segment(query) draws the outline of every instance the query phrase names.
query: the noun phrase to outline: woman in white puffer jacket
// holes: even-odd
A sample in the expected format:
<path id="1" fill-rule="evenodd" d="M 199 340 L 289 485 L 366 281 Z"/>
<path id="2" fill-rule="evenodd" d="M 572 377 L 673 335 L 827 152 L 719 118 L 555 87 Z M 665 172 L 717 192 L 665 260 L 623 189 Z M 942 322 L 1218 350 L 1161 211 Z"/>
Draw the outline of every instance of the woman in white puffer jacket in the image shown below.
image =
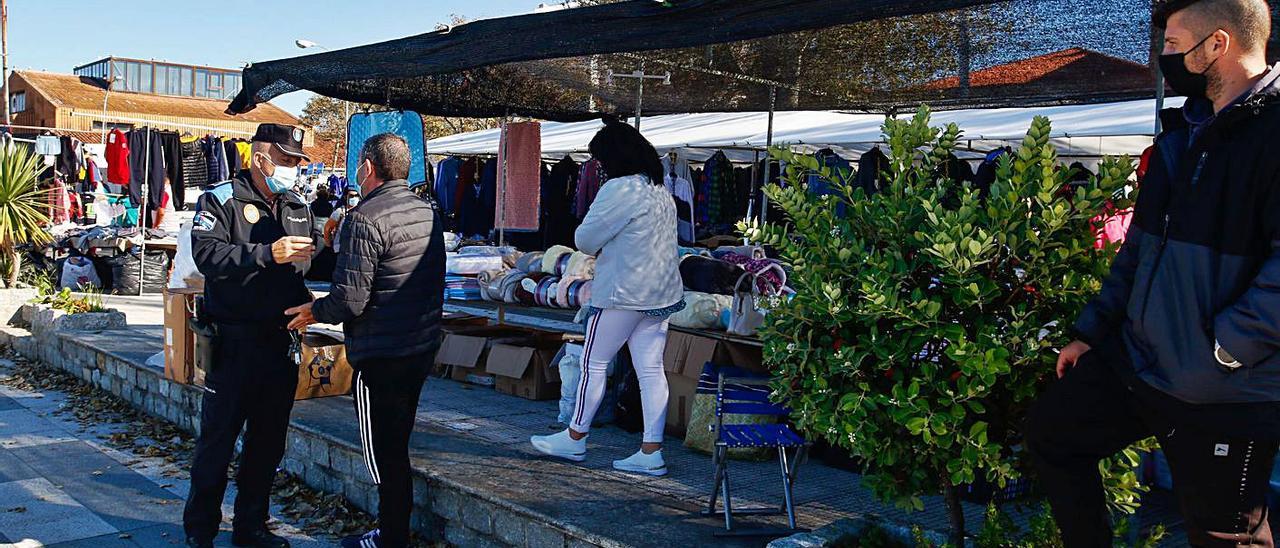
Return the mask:
<path id="1" fill-rule="evenodd" d="M 608 177 L 575 235 L 577 247 L 583 252 L 597 255 L 585 344 L 583 372 L 577 391 L 577 404 L 569 428 L 557 434 L 531 437 L 532 446 L 542 453 L 574 461 L 585 460 L 587 435 L 605 389 L 607 366 L 624 344 L 628 344 L 640 386 L 644 420 L 643 440 L 640 451 L 613 464 L 616 469 L 659 476 L 667 473 L 661 447 L 669 392 L 662 363 L 670 315 L 684 308 L 683 287 L 679 270 L 676 209 L 671 194 L 666 190 L 660 158 L 651 144 L 634 127 L 608 119 L 605 126 L 591 141 L 589 149 Z"/>

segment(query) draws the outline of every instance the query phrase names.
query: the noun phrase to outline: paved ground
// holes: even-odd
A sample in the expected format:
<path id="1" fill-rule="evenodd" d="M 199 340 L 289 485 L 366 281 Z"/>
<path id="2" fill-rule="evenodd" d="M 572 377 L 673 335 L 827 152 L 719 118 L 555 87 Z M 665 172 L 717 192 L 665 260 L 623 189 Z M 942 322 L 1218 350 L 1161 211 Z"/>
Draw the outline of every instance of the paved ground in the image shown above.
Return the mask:
<path id="1" fill-rule="evenodd" d="M 711 482 L 710 458 L 685 448 L 675 439 L 664 450 L 672 474 L 664 478 L 647 478 L 613 471 L 608 464 L 635 451 L 636 436 L 610 427 L 593 431 L 589 460 L 581 466 L 536 457 L 526 443 L 529 435 L 550 432 L 557 415 L 557 402 L 532 402 L 444 380 L 432 379 L 422 393 L 412 447 L 414 466 L 600 534 L 633 545 L 701 544 L 761 546 L 763 539 L 728 541 L 711 536 L 722 525 L 718 520 L 695 515 Z M 796 494 L 802 526 L 813 528 L 856 513 L 877 514 L 935 529 L 945 528 L 946 520 L 940 501 L 928 499 L 926 512 L 904 513 L 876 502 L 854 473 L 812 461 L 802 466 Z M 149 355 L 159 350 L 162 314 L 158 296 L 108 297 L 108 305 L 125 311 L 139 340 L 122 347 L 117 334 L 105 346 Z M 294 411 L 294 422 L 341 439 L 357 440 L 350 398 L 340 397 L 299 402 Z M 735 481 L 735 503 L 738 507 L 776 504 L 781 496 L 777 462 L 734 462 L 731 466 Z M 1143 511 L 1143 524 L 1177 521 L 1166 498 L 1157 495 Z M 977 505 L 966 505 L 971 531 L 980 526 L 982 511 Z M 781 519 L 770 519 L 759 524 L 781 526 Z M 1178 545 L 1176 533 L 1171 545 Z"/>
<path id="2" fill-rule="evenodd" d="M 106 420 L 88 427 L 67 412 L 68 394 L 57 391 L 31 391 L 0 385 L 0 546 L 33 547 L 37 546 L 109 548 L 122 547 L 169 547 L 182 544 L 181 512 L 189 484 L 185 463 L 113 448 L 104 441 L 127 431 L 130 425 Z M 309 537 L 288 523 L 276 522 L 272 527 L 298 547 L 333 545 L 333 539 Z M 12 362 L 0 359 L 0 379 L 12 373 Z M 217 540 L 219 545 L 229 545 L 229 532 L 224 532 Z M 226 502 L 233 501 L 235 483 L 231 484 Z M 224 504 L 224 515 L 231 516 L 230 504 Z M 279 515 L 278 505 L 272 515 Z M 229 520 L 223 527 L 229 531 Z"/>

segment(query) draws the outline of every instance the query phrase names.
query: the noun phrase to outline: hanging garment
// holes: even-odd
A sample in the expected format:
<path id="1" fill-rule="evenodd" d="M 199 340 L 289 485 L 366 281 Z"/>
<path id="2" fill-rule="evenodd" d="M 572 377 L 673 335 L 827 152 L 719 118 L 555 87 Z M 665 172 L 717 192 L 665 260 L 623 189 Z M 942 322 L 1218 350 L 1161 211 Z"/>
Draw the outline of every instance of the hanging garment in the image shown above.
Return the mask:
<path id="1" fill-rule="evenodd" d="M 108 135 L 105 151 L 108 172 L 107 177 L 108 182 L 119 185 L 129 185 L 131 181 L 130 155 L 129 140 L 126 134 L 117 129 L 112 129 Z"/>
<path id="2" fill-rule="evenodd" d="M 507 123 L 499 143 L 498 159 L 506 164 L 498 168 L 498 186 L 501 190 L 502 201 L 495 213 L 495 227 L 510 230 L 533 232 L 540 228 L 541 195 L 541 127 L 538 121 Z"/>
<path id="3" fill-rule="evenodd" d="M 733 215 L 732 196 L 736 189 L 736 182 L 732 164 L 722 151 L 717 151 L 704 165 L 704 180 L 702 184 L 703 199 L 699 199 L 697 205 L 697 211 L 703 212 L 703 224 L 713 227 L 720 227 L 731 222 Z"/>
<path id="4" fill-rule="evenodd" d="M 1006 147 L 989 152 L 976 171 L 973 180 L 973 188 L 979 191 L 981 197 L 985 199 L 990 194 L 990 188 L 997 178 L 996 169 L 999 163 L 999 158 L 1010 151 Z"/>
<path id="5" fill-rule="evenodd" d="M 41 135 L 36 137 L 35 152 L 37 155 L 48 156 L 55 156 L 61 153 L 61 141 L 58 136 L 50 135 Z"/>
<path id="6" fill-rule="evenodd" d="M 184 166 L 182 145 L 179 135 L 174 131 L 159 132 L 165 166 L 165 175 L 168 181 L 169 195 L 173 201 L 174 209 L 179 210 L 184 209 L 185 197 Z"/>
<path id="7" fill-rule="evenodd" d="M 482 209 L 478 212 L 477 216 L 480 222 L 476 235 L 488 236 L 495 226 L 494 217 L 496 210 L 496 201 L 498 160 L 491 158 L 485 162 L 480 177 L 480 183 L 478 188 L 479 196 L 479 204 Z"/>
<path id="8" fill-rule="evenodd" d="M 822 149 L 815 154 L 821 165 L 830 168 L 833 179 L 824 178 L 818 173 L 811 173 L 808 178 L 808 192 L 817 196 L 838 195 L 837 190 L 832 186 L 835 181 L 846 182 L 852 177 L 852 171 L 850 163 L 836 154 L 830 149 Z M 846 217 L 846 204 L 841 200 L 836 206 L 836 215 L 840 217 Z"/>
<path id="9" fill-rule="evenodd" d="M 575 196 L 575 205 L 574 214 L 580 219 L 585 218 L 594 199 L 605 181 L 602 167 L 599 161 L 593 158 L 581 166 Z"/>
<path id="10" fill-rule="evenodd" d="M 875 146 L 859 159 L 855 182 L 855 186 L 861 188 L 867 196 L 871 196 L 882 190 L 888 183 L 886 173 L 889 168 L 889 160 L 879 146 Z"/>
<path id="11" fill-rule="evenodd" d="M 209 183 L 208 168 L 204 149 L 199 138 L 182 138 L 181 145 L 182 179 L 185 186 L 193 188 L 203 188 Z"/>
<path id="12" fill-rule="evenodd" d="M 449 214 L 454 212 L 456 205 L 456 194 L 459 168 L 462 160 L 455 157 L 449 157 L 439 162 L 436 169 L 435 192 L 439 206 L 444 213 Z"/>
<path id="13" fill-rule="evenodd" d="M 661 158 L 664 172 L 689 181 L 693 180 L 692 173 L 687 158 L 675 152 L 671 152 Z"/>
<path id="14" fill-rule="evenodd" d="M 239 150 L 234 141 L 230 140 L 223 140 L 224 156 L 227 166 L 229 176 L 232 176 L 240 170 L 241 162 L 239 154 Z"/>
<path id="15" fill-rule="evenodd" d="M 105 182 L 103 170 L 99 166 L 97 162 L 92 156 L 85 160 L 85 176 L 81 186 L 81 192 L 90 193 L 97 192 L 101 184 Z"/>
<path id="16" fill-rule="evenodd" d="M 679 239 L 683 242 L 692 242 L 696 241 L 694 200 L 692 184 L 688 180 L 669 173 L 664 182 L 668 190 L 672 195 L 676 205 L 677 217 L 677 232 Z"/>
<path id="17" fill-rule="evenodd" d="M 455 208 L 460 207 L 463 193 L 471 190 L 474 185 L 478 182 L 480 165 L 479 159 L 474 158 L 470 158 L 464 160 L 459 167 L 457 188 L 455 191 Z"/>
<path id="18" fill-rule="evenodd" d="M 67 136 L 63 136 L 59 138 L 60 150 L 57 154 L 56 165 L 56 169 L 63 176 L 65 181 L 70 184 L 76 184 L 80 182 L 80 167 L 82 162 L 81 153 L 81 142 L 74 138 Z"/>
<path id="19" fill-rule="evenodd" d="M 251 142 L 241 139 L 234 140 L 239 162 L 234 170 L 245 170 L 250 169 L 251 164 L 252 150 Z"/>
<path id="20" fill-rule="evenodd" d="M 213 136 L 207 136 L 201 140 L 206 158 L 206 162 L 209 182 L 213 183 L 225 181 L 230 178 L 229 169 L 225 157 L 225 149 L 222 144 L 221 139 Z"/>
<path id="21" fill-rule="evenodd" d="M 159 206 L 164 190 L 166 172 L 163 149 L 159 132 L 149 131 L 145 128 L 136 128 L 129 133 L 130 151 L 131 180 L 129 186 L 130 199 L 136 205 L 140 205 L 142 201 L 143 184 L 147 185 L 147 199 L 146 206 L 148 211 L 154 211 Z"/>
<path id="22" fill-rule="evenodd" d="M 542 187 L 542 224 L 544 235 L 542 250 L 555 245 L 573 245 L 574 233 L 579 223 L 577 218 L 572 214 L 573 208 L 572 200 L 580 169 L 579 165 L 567 156 L 547 170 Z"/>

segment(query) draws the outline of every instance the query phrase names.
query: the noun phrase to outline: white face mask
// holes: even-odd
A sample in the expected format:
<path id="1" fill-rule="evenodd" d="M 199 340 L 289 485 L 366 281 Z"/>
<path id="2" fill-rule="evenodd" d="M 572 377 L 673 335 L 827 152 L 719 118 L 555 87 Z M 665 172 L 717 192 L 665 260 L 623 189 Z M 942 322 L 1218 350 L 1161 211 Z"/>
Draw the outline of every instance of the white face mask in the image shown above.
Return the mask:
<path id="1" fill-rule="evenodd" d="M 268 157 L 267 159 L 275 168 L 273 174 L 267 175 L 264 173 L 267 186 L 273 194 L 282 194 L 294 188 L 297 182 L 298 177 L 296 168 L 283 167 L 276 164 Z"/>
<path id="2" fill-rule="evenodd" d="M 347 199 L 347 204 L 349 208 L 353 208 L 357 206 L 360 201 L 360 197 L 351 197 Z"/>

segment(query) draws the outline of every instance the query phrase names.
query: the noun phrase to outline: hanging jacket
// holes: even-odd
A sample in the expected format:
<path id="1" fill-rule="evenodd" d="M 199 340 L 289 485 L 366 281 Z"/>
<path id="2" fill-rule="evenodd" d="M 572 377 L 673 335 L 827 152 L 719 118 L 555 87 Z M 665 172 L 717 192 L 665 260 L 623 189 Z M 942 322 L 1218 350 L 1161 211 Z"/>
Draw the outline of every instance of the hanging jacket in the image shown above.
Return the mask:
<path id="1" fill-rule="evenodd" d="M 1161 115 L 1165 125 L 1139 195 L 1130 229 L 1100 293 L 1084 310 L 1074 326 L 1080 338 L 1094 347 L 1119 333 L 1132 365 L 1131 375 L 1158 391 L 1190 404 L 1280 402 L 1280 214 L 1280 140 L 1273 135 L 1280 122 L 1280 65 L 1274 66 L 1251 96 L 1195 129 L 1184 113 L 1172 108 Z M 1244 367 L 1230 373 L 1219 366 L 1214 355 L 1216 341 Z M 1186 113 L 1206 106 L 1189 100 Z"/>
<path id="2" fill-rule="evenodd" d="M 132 174 L 130 163 L 130 155 L 129 140 L 127 134 L 117 129 L 112 129 L 108 135 L 105 151 L 105 157 L 107 164 L 107 182 L 119 185 L 130 185 Z"/>
<path id="3" fill-rule="evenodd" d="M 888 183 L 885 174 L 889 168 L 889 159 L 877 145 L 859 158 L 855 182 L 855 186 L 862 188 L 866 196 L 872 196 L 884 188 Z"/>

